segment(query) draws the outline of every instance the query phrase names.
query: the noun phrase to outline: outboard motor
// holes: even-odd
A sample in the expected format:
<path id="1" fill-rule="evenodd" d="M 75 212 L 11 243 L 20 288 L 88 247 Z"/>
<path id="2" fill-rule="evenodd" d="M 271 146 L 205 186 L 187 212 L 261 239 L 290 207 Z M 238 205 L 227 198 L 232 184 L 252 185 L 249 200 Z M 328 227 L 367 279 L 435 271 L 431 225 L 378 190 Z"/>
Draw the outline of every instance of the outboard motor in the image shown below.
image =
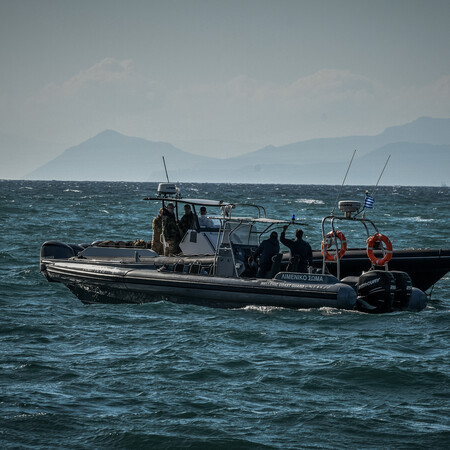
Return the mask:
<path id="1" fill-rule="evenodd" d="M 44 259 L 65 259 L 70 258 L 76 255 L 79 250 L 78 247 L 82 250 L 83 248 L 74 244 L 69 245 L 62 242 L 56 241 L 47 241 L 41 246 L 40 257 L 41 261 Z M 41 262 L 40 266 L 40 271 L 48 281 L 52 281 L 49 276 L 47 272 L 45 264 Z"/>
<path id="2" fill-rule="evenodd" d="M 74 244 L 70 245 L 62 242 L 56 241 L 46 241 L 41 248 L 40 255 L 41 259 L 51 258 L 54 259 L 64 259 L 69 258 L 75 256 L 77 251 L 83 250 L 83 248 L 77 249 L 74 248 Z"/>
<path id="3" fill-rule="evenodd" d="M 396 286 L 393 305 L 393 308 L 396 309 L 402 310 L 407 308 L 409 304 L 412 291 L 412 282 L 410 276 L 406 272 L 396 271 L 389 271 L 394 277 Z"/>
<path id="4" fill-rule="evenodd" d="M 394 276 L 390 272 L 378 270 L 372 270 L 361 275 L 356 286 L 357 290 L 357 301 L 360 309 L 366 312 L 381 313 L 391 312 L 396 288 Z"/>

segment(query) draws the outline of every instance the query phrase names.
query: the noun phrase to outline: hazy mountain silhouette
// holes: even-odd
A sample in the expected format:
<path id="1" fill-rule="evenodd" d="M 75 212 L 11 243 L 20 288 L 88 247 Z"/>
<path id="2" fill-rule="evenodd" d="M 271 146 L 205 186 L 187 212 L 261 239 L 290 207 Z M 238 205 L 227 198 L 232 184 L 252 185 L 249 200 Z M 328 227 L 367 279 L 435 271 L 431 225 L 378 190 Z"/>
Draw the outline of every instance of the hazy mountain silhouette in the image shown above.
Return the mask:
<path id="1" fill-rule="evenodd" d="M 196 165 L 209 162 L 210 158 L 190 154 L 179 149 L 168 143 L 162 142 L 154 142 L 139 138 L 126 136 L 111 130 L 106 130 L 96 136 L 76 146 L 70 148 L 53 160 L 32 172 L 26 178 L 31 179 L 84 180 L 113 181 L 145 181 L 153 179 L 165 180 L 165 173 L 162 159 L 163 155 L 169 168 L 189 168 Z"/>
<path id="2" fill-rule="evenodd" d="M 171 181 L 324 184 L 340 184 L 355 148 L 357 153 L 347 180 L 348 184 L 375 184 L 390 153 L 391 158 L 380 184 L 401 185 L 440 185 L 449 183 L 450 153 L 450 119 L 435 119 L 423 117 L 402 126 L 390 127 L 377 136 L 356 136 L 308 140 L 278 147 L 270 145 L 259 150 L 225 160 L 200 156 L 185 152 L 168 143 L 154 142 L 139 138 L 125 136 L 112 130 L 107 130 L 84 142 L 68 149 L 55 159 L 30 173 L 26 178 L 31 179 L 130 181 L 165 181 L 165 175 L 161 156 L 165 156 Z"/>
<path id="3" fill-rule="evenodd" d="M 379 184 L 386 185 L 426 185 L 435 186 L 449 183 L 450 151 L 450 145 L 436 146 L 428 144 L 402 143 L 393 143 L 371 152 L 361 157 L 355 157 L 345 183 L 356 185 L 375 185 L 382 171 L 388 156 L 391 155 L 390 159 Z M 341 184 L 350 160 L 351 154 L 347 161 L 340 161 L 317 163 L 310 163 L 301 165 L 285 163 L 280 157 L 277 163 L 271 164 L 254 164 L 242 166 L 231 172 L 228 178 L 228 182 L 234 182 L 269 183 L 316 184 Z"/>
<path id="4" fill-rule="evenodd" d="M 450 144 L 450 119 L 443 119 L 426 117 L 422 117 L 414 121 L 400 126 L 397 126 L 388 128 L 379 136 L 390 142 L 401 142 L 424 143 L 439 145 Z"/>
<path id="5" fill-rule="evenodd" d="M 439 145 L 450 144 L 450 119 L 435 119 L 423 117 L 405 125 L 387 128 L 384 132 L 375 136 L 355 136 L 335 138 L 325 138 L 308 140 L 277 147 L 271 146 L 227 160 L 234 165 L 237 161 L 240 165 L 249 164 L 258 164 L 273 163 L 281 156 L 292 164 L 307 164 L 319 162 L 328 162 L 341 161 L 346 158 L 349 162 L 354 149 L 357 149 L 357 155 L 361 156 L 385 145 L 396 142 L 425 143 Z"/>

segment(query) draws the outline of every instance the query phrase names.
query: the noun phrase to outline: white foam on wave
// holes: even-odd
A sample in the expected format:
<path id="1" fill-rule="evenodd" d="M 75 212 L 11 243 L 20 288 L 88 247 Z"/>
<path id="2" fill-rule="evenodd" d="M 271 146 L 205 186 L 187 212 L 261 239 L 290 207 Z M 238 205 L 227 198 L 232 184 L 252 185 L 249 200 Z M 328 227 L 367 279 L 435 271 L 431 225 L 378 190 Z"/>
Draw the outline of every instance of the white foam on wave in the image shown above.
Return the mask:
<path id="1" fill-rule="evenodd" d="M 282 311 L 284 310 L 289 311 L 293 311 L 301 313 L 308 313 L 312 312 L 317 311 L 324 315 L 341 315 L 345 313 L 356 313 L 361 314 L 361 312 L 357 310 L 347 310 L 330 307 L 308 308 L 293 308 L 295 309 L 273 306 L 249 305 L 241 308 L 231 308 L 236 310 L 253 311 L 257 311 L 265 314 L 269 314 L 275 311 Z"/>
<path id="2" fill-rule="evenodd" d="M 236 308 L 236 309 L 248 311 L 256 311 L 264 313 L 270 313 L 277 310 L 281 310 L 286 309 L 282 307 L 270 306 L 249 305 L 241 308 Z"/>
<path id="3" fill-rule="evenodd" d="M 420 216 L 414 216 L 416 217 L 411 217 L 405 220 L 407 220 L 413 222 L 433 222 L 436 220 L 432 218 L 425 219 Z"/>
<path id="4" fill-rule="evenodd" d="M 315 199 L 301 198 L 303 199 L 299 199 L 295 200 L 295 203 L 313 204 L 317 204 L 318 205 L 323 204 L 325 203 L 321 200 Z"/>
<path id="5" fill-rule="evenodd" d="M 326 315 L 340 315 L 349 313 L 364 314 L 366 313 L 360 311 L 356 309 L 350 310 L 352 309 L 340 309 L 332 307 L 321 307 L 317 309 L 323 314 Z"/>
<path id="6" fill-rule="evenodd" d="M 336 309 L 338 308 L 328 307 L 322 307 L 318 308 L 318 310 L 325 315 L 338 315 L 342 314 L 342 310 Z"/>

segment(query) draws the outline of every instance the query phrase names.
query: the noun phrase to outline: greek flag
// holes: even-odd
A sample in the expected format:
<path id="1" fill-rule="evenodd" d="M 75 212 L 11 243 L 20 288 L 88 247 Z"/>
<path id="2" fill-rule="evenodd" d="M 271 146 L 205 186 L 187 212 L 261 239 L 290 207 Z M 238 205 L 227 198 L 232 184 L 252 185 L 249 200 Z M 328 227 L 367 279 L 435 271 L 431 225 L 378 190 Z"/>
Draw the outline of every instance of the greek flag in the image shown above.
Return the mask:
<path id="1" fill-rule="evenodd" d="M 366 193 L 365 198 L 364 207 L 368 209 L 372 209 L 374 204 L 374 198 L 371 196 L 367 194 Z"/>

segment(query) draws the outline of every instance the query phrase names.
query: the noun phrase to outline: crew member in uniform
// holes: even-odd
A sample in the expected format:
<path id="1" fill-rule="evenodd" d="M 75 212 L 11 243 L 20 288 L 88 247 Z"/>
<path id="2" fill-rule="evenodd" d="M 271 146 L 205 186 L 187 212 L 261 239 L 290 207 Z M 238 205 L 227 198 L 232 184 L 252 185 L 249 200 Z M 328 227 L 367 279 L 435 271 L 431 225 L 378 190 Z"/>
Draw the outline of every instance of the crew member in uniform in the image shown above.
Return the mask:
<path id="1" fill-rule="evenodd" d="M 164 256 L 171 256 L 177 254 L 179 251 L 179 245 L 180 239 L 179 230 L 174 212 L 174 207 L 173 203 L 169 203 L 163 213 L 162 220 L 162 232 L 166 245 L 164 249 Z"/>
<path id="2" fill-rule="evenodd" d="M 196 215 L 194 215 L 191 209 L 190 205 L 186 204 L 184 207 L 185 214 L 183 216 L 180 220 L 179 225 L 180 232 L 181 234 L 181 239 L 185 235 L 187 231 L 191 229 L 193 230 L 197 230 L 198 226 L 197 225 L 197 220 Z"/>
<path id="3" fill-rule="evenodd" d="M 158 216 L 153 219 L 152 224 L 152 230 L 153 230 L 151 246 L 152 250 L 153 250 L 160 255 L 164 254 L 164 250 L 163 245 L 161 241 L 162 226 L 162 222 L 163 208 L 161 208 Z"/>
<path id="4" fill-rule="evenodd" d="M 296 240 L 288 239 L 284 236 L 288 227 L 289 226 L 285 225 L 281 233 L 280 238 L 281 243 L 290 249 L 291 257 L 299 256 L 299 262 L 298 271 L 302 273 L 308 273 L 308 265 L 312 268 L 312 250 L 310 244 L 302 239 L 303 235 L 303 231 L 299 229 L 295 231 Z"/>
<path id="5" fill-rule="evenodd" d="M 279 253 L 280 247 L 278 239 L 278 235 L 276 231 L 271 231 L 270 238 L 263 241 L 261 243 L 255 252 L 253 256 L 255 260 L 259 255 L 259 267 L 256 276 L 258 278 L 266 278 L 271 269 L 272 265 L 272 258 Z"/>

